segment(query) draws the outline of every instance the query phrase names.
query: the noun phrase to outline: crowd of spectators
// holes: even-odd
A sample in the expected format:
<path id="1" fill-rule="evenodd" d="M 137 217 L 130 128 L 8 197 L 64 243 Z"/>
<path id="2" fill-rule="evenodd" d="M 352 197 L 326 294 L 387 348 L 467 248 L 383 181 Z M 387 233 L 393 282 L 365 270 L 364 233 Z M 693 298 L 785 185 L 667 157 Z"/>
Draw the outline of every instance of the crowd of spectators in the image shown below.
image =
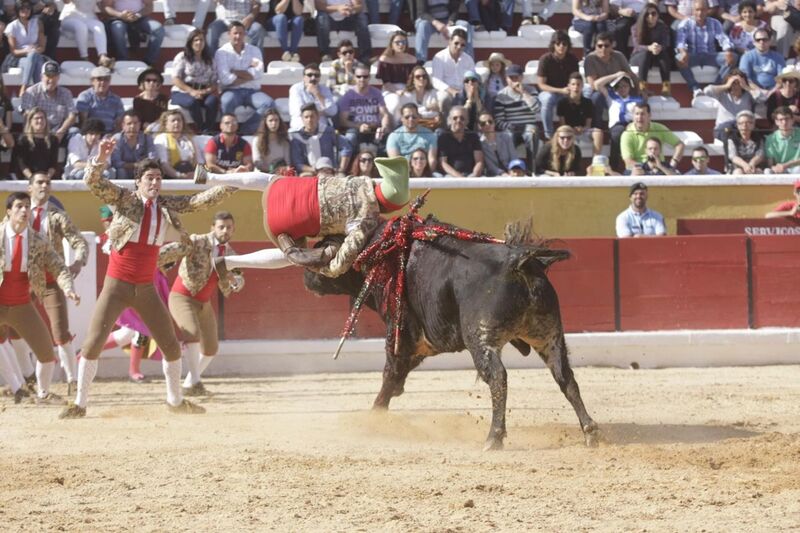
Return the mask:
<path id="1" fill-rule="evenodd" d="M 460 177 L 540 175 L 585 176 L 589 159 L 604 174 L 659 175 L 690 174 L 786 173 L 800 170 L 800 66 L 789 56 L 800 53 L 798 2 L 787 0 L 664 0 L 661 5 L 640 0 L 571 0 L 572 27 L 582 34 L 583 68 L 566 27 L 554 27 L 547 52 L 539 59 L 535 85 L 526 83 L 523 67 L 494 50 L 485 61 L 475 62 L 474 32 L 512 29 L 515 1 L 391 0 L 388 21 L 405 27 L 390 36 L 386 49 L 374 55 L 368 24 L 379 21 L 377 0 L 272 0 L 263 14 L 261 0 L 198 0 L 185 46 L 173 59 L 171 87 L 164 87 L 163 65 L 158 65 L 166 27 L 176 23 L 175 0 L 165 0 L 163 24 L 153 16 L 153 0 L 64 0 L 62 9 L 52 0 L 3 1 L 0 24 L 4 37 L 3 73 L 17 66 L 21 71 L 19 110 L 25 118 L 19 135 L 11 135 L 11 100 L 0 82 L 0 149 L 12 150 L 12 173 L 21 180 L 38 171 L 66 179 L 81 179 L 84 166 L 105 134 L 119 139 L 109 172 L 112 178 L 129 179 L 134 162 L 155 155 L 169 178 L 188 178 L 200 162 L 221 173 L 257 169 L 273 173 L 292 166 L 300 176 L 326 172 L 375 175 L 374 157 L 388 154 L 408 157 L 414 176 Z M 647 77 L 653 67 L 660 73 L 662 97 L 672 95 L 671 70 L 680 72 L 693 96 L 716 99 L 714 137 L 722 143 L 725 164 L 713 163 L 708 146 L 686 147 L 677 134 L 652 119 Z M 303 80 L 289 87 L 289 123 L 282 119 L 264 81 L 264 46 L 279 47 L 281 60 L 299 62 L 299 42 L 307 25 L 314 25 L 321 64 L 330 61 L 330 74 L 323 80 L 320 62 L 303 65 Z M 58 43 L 61 30 L 75 37 L 79 58 L 96 61 L 88 87 L 76 96 L 60 84 Z M 137 77 L 138 92 L 128 110 L 111 83 L 115 62 L 134 55 L 150 66 Z M 522 25 L 542 23 L 552 18 L 554 2 L 522 1 Z M 695 78 L 693 66 L 717 68 L 717 80 L 702 88 Z M 343 39 L 331 53 L 330 31 L 352 30 L 356 43 Z M 432 36 L 439 33 L 448 43 L 442 50 L 429 51 Z M 372 63 L 381 86 L 370 84 Z M 766 106 L 767 116 L 759 120 L 756 106 Z M 275 32 L 277 43 L 268 43 L 267 31 Z M 684 152 L 691 156 L 691 167 L 681 162 Z M 671 147 L 671 157 L 665 159 L 664 146 Z"/>

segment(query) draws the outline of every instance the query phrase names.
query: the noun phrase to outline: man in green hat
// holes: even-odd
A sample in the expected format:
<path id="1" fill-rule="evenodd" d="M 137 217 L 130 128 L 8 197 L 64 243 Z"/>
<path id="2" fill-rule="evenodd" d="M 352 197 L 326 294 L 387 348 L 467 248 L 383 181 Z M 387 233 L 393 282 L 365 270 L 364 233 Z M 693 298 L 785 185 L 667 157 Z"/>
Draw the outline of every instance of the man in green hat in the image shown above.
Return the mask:
<path id="1" fill-rule="evenodd" d="M 407 158 L 401 157 L 374 159 L 382 180 L 378 181 L 365 176 L 354 176 L 343 178 L 332 176 L 303 177 L 275 175 L 257 172 L 219 174 L 209 173 L 205 167 L 198 165 L 195 175 L 195 183 L 215 185 L 222 184 L 249 190 L 263 191 L 264 228 L 269 238 L 278 249 L 267 249 L 240 256 L 216 257 L 215 266 L 220 277 L 228 275 L 226 270 L 236 268 L 281 268 L 293 264 L 313 269 L 328 277 L 337 277 L 348 270 L 361 252 L 380 221 L 380 214 L 398 210 L 409 201 L 409 170 Z M 312 249 L 305 248 L 305 238 L 344 234 L 345 238 L 341 245 Z"/>

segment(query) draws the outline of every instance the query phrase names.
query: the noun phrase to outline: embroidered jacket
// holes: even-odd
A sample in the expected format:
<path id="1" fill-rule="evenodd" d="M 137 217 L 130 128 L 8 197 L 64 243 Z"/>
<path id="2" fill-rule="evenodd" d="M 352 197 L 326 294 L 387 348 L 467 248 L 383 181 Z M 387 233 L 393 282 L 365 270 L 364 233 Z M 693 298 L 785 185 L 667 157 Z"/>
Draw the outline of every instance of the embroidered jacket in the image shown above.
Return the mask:
<path id="1" fill-rule="evenodd" d="M 107 204 L 115 206 L 113 218 L 107 232 L 114 249 L 121 250 L 136 232 L 144 213 L 144 203 L 138 193 L 115 184 L 101 175 L 106 165 L 97 164 L 93 158 L 87 165 L 84 181 L 94 195 Z M 192 195 L 158 195 L 158 205 L 164 220 L 178 231 L 184 240 L 188 238 L 188 233 L 184 230 L 178 215 L 182 213 L 189 213 L 215 206 L 234 193 L 238 189 L 228 186 L 216 186 Z"/>
<path id="2" fill-rule="evenodd" d="M 214 251 L 215 243 L 213 233 L 206 234 L 192 234 L 189 241 L 172 242 L 161 247 L 158 259 L 158 269 L 167 270 L 180 260 L 179 273 L 184 285 L 193 296 L 206 286 L 212 272 L 212 255 Z M 234 289 L 227 278 L 222 278 L 217 282 L 220 290 L 226 298 L 233 292 L 239 292 L 245 286 L 243 282 Z M 225 255 L 236 255 L 235 251 L 230 244 L 226 242 Z"/>
<path id="3" fill-rule="evenodd" d="M 64 256 L 62 240 L 66 239 L 71 247 L 76 253 L 76 257 L 75 262 L 85 266 L 88 259 L 88 244 L 78 228 L 73 222 L 67 213 L 52 204 L 47 204 L 47 216 L 45 220 L 47 225 L 47 235 L 52 246 L 59 255 L 63 262 Z"/>
<path id="4" fill-rule="evenodd" d="M 45 270 L 51 273 L 56 279 L 59 286 L 65 293 L 74 290 L 73 279 L 62 259 L 47 239 L 31 228 L 27 228 L 28 255 L 27 266 L 27 272 L 30 286 L 32 291 L 39 299 L 43 298 L 46 285 Z M 5 264 L 7 257 L 4 238 L 0 238 L 0 284 L 2 284 Z M 0 236 L 4 235 L 8 222 L 4 221 L 0 223 Z"/>

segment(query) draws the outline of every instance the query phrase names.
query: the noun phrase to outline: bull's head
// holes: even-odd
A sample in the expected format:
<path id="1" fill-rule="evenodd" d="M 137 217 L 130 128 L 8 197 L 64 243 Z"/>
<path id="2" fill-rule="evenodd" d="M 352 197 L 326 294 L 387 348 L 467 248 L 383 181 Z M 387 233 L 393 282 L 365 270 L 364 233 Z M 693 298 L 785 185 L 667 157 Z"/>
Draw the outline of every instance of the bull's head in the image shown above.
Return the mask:
<path id="1" fill-rule="evenodd" d="M 353 297 L 357 296 L 364 282 L 364 277 L 358 272 L 351 269 L 340 276 L 335 278 L 328 277 L 313 271 L 306 269 L 304 273 L 304 285 L 310 291 L 321 296 L 335 294 L 341 294 L 348 295 Z"/>

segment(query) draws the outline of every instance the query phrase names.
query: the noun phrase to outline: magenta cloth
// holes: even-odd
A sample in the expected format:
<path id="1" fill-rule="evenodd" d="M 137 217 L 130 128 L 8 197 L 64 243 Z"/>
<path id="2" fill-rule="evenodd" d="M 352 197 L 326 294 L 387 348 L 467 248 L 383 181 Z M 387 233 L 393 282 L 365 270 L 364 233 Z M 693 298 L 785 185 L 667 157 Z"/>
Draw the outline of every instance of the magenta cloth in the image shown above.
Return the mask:
<path id="1" fill-rule="evenodd" d="M 143 335 L 150 337 L 150 332 L 144 322 L 135 310 L 131 308 L 126 308 L 120 315 L 116 321 L 116 324 L 121 327 L 127 327 Z M 163 302 L 167 305 L 170 289 L 167 278 L 157 268 L 154 273 L 153 281 L 156 291 Z M 149 358 L 155 360 L 162 360 L 162 355 L 160 349 L 157 349 Z"/>

